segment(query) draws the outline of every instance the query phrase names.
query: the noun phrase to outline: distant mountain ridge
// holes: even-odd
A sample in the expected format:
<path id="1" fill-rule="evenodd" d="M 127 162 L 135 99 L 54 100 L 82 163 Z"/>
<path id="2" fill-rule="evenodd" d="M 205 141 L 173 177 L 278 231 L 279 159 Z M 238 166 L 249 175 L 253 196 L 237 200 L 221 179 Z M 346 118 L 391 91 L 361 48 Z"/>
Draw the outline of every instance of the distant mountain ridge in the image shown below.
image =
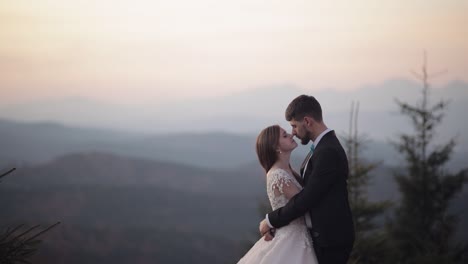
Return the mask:
<path id="1" fill-rule="evenodd" d="M 65 155 L 46 163 L 32 166 L 22 166 L 15 174 L 15 178 L 7 182 L 23 188 L 41 188 L 53 185 L 62 186 L 138 186 L 155 187 L 182 192 L 230 196 L 246 195 L 250 197 L 263 187 L 264 173 L 260 168 L 256 169 L 251 167 L 224 170 L 204 168 L 174 163 L 125 157 L 108 153 L 90 152 L 88 153 L 77 153 Z"/>
<path id="2" fill-rule="evenodd" d="M 149 159 L 180 163 L 203 167 L 236 167 L 241 163 L 246 163 L 256 159 L 254 151 L 254 138 L 248 135 L 238 135 L 222 133 L 202 133 L 163 135 L 153 135 L 118 132 L 107 130 L 74 128 L 52 123 L 20 123 L 12 121 L 0 120 L 0 145 L 4 151 L 0 152 L 0 158 L 2 162 L 36 163 L 47 162 L 57 157 L 71 153 L 90 152 L 105 152 Z"/>
<path id="3" fill-rule="evenodd" d="M 408 122 L 397 114 L 398 110 L 395 99 L 412 103 L 419 102 L 422 84 L 405 79 L 394 79 L 379 83 L 366 85 L 351 91 L 340 91 L 331 89 L 315 90 L 314 91 L 288 84 L 275 85 L 242 91 L 228 96 L 188 101 L 189 100 L 140 105 L 122 105 L 99 102 L 84 98 L 68 98 L 61 100 L 43 101 L 17 105 L 0 106 L 0 118 L 22 121 L 53 121 L 71 126 L 100 128 L 100 129 L 149 133 L 175 133 L 220 131 L 232 133 L 255 133 L 265 126 L 277 123 L 284 124 L 284 110 L 289 102 L 300 94 L 311 94 L 317 97 L 322 104 L 325 119 L 330 126 L 338 130 L 347 131 L 350 104 L 352 100 L 360 100 L 360 125 L 362 131 L 366 131 L 374 138 L 383 139 L 396 133 L 399 128 L 408 128 Z M 466 131 L 468 125 L 458 119 L 468 110 L 468 83 L 455 80 L 442 86 L 431 89 L 430 98 L 432 102 L 442 99 L 451 101 L 441 134 L 445 137 Z M 468 145 L 468 139 L 461 134 L 463 144 Z"/>
<path id="4" fill-rule="evenodd" d="M 235 169 L 253 164 L 260 169 L 255 151 L 255 144 L 256 134 L 236 134 L 220 132 L 198 133 L 148 134 L 121 132 L 109 130 L 76 128 L 53 123 L 22 123 L 0 119 L 0 146 L 4 151 L 0 152 L 0 166 L 8 164 L 36 164 L 50 161 L 56 158 L 73 153 L 101 152 L 156 161 L 176 163 L 205 168 L 222 169 Z M 401 158 L 388 140 L 384 141 L 369 139 L 362 154 L 364 158 L 374 161 L 378 161 L 390 166 L 401 163 Z M 458 144 L 449 166 L 456 169 L 466 166 L 466 157 L 468 150 L 462 144 Z M 300 145 L 293 153 L 292 162 L 295 167 L 300 166 L 303 158 L 308 153 L 308 147 Z M 344 136 L 344 131 L 335 130 L 339 136 Z"/>

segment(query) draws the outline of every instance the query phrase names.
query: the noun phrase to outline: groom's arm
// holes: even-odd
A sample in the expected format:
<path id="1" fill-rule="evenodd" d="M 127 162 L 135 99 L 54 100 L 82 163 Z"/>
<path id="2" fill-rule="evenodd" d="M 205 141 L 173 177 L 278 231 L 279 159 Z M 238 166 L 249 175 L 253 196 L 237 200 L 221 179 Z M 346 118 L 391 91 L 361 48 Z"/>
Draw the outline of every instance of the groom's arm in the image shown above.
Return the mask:
<path id="1" fill-rule="evenodd" d="M 335 149 L 323 149 L 320 153 L 316 153 L 317 155 L 312 164 L 313 168 L 309 179 L 306 185 L 298 194 L 291 198 L 286 205 L 268 214 L 267 217 L 269 224 L 277 229 L 288 224 L 293 220 L 304 215 L 319 203 L 321 200 L 336 182 L 341 169 L 340 162 L 341 161 L 340 156 Z"/>
<path id="2" fill-rule="evenodd" d="M 295 195 L 299 193 L 300 189 L 294 184 L 292 182 L 286 183 L 282 182 L 281 187 L 277 184 L 276 184 L 272 186 L 273 190 L 275 196 L 284 195 L 288 200 L 295 196 Z M 268 230 L 269 232 L 274 227 L 269 223 L 268 216 L 266 214 L 266 218 L 260 225 L 259 229 L 261 234 L 266 236 L 265 240 L 270 240 L 273 238 L 273 234 L 268 234 Z M 264 222 L 266 223 L 262 224 Z"/>

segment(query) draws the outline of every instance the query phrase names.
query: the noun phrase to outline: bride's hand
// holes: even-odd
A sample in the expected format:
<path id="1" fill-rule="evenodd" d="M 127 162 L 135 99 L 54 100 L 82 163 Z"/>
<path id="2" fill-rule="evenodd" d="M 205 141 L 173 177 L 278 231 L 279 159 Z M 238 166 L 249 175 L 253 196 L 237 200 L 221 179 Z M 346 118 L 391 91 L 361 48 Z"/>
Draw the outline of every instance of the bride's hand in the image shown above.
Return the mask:
<path id="1" fill-rule="evenodd" d="M 273 239 L 274 235 L 275 229 L 269 227 L 265 220 L 264 220 L 260 222 L 259 229 L 261 236 L 263 236 L 265 241 L 270 241 Z"/>
<path id="2" fill-rule="evenodd" d="M 267 241 L 271 241 L 274 237 L 274 235 L 275 229 L 270 229 L 264 236 L 264 240 Z"/>

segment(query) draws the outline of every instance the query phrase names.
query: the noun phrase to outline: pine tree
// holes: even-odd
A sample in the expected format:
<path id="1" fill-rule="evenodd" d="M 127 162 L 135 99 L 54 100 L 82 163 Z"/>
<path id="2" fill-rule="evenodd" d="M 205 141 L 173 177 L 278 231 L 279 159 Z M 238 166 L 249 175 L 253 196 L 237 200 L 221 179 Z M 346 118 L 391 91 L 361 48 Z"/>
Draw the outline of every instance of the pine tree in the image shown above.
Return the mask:
<path id="1" fill-rule="evenodd" d="M 38 251 L 38 247 L 41 242 L 38 238 L 43 234 L 58 225 L 61 222 L 57 222 L 43 230 L 33 234 L 41 225 L 36 225 L 31 227 L 27 227 L 22 224 L 18 225 L 13 228 L 9 227 L 4 230 L 0 230 L 0 264 L 29 263 L 28 259 Z M 15 168 L 14 168 L 0 175 L 0 179 L 15 171 Z"/>
<path id="2" fill-rule="evenodd" d="M 358 123 L 359 101 L 355 105 L 352 101 L 350 118 L 349 133 L 345 139 L 347 150 L 350 173 L 348 181 L 348 186 L 350 206 L 352 210 L 356 236 L 354 247 L 350 259 L 349 263 L 380 263 L 386 252 L 384 235 L 379 227 L 375 222 L 375 218 L 383 214 L 390 205 L 389 201 L 373 202 L 369 201 L 367 195 L 367 189 L 370 179 L 370 172 L 375 169 L 378 164 L 366 162 L 360 158 L 360 154 L 364 146 L 365 138 L 358 133 Z"/>
<path id="3" fill-rule="evenodd" d="M 444 145 L 432 145 L 436 133 L 435 128 L 442 120 L 449 102 L 442 100 L 431 106 L 429 102 L 429 76 L 427 71 L 426 54 L 422 66 L 422 74 L 415 74 L 422 83 L 422 100 L 416 106 L 396 100 L 402 114 L 410 118 L 414 129 L 414 134 L 403 134 L 399 136 L 399 141 L 394 143 L 398 151 L 405 159 L 406 167 L 404 172 L 395 176 L 401 195 L 401 204 L 396 209 L 394 217 L 388 224 L 388 230 L 393 251 L 391 263 L 463 263 L 463 257 L 466 253 L 466 245 L 453 242 L 453 235 L 456 228 L 457 219 L 456 215 L 450 214 L 448 210 L 451 201 L 461 190 L 467 179 L 467 170 L 462 170 L 457 173 L 450 173 L 444 166 L 450 158 L 455 144 L 454 138 Z"/>

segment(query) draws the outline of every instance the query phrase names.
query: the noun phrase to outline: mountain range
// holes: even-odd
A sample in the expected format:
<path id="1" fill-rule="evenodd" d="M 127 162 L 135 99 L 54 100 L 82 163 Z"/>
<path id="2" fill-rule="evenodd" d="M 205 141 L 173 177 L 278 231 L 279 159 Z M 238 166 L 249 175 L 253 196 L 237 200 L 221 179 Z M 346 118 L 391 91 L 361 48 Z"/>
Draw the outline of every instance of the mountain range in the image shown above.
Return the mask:
<path id="1" fill-rule="evenodd" d="M 112 131 L 113 130 L 76 128 L 50 122 L 26 123 L 0 119 L 0 146 L 4 151 L 0 152 L 0 166 L 5 165 L 37 164 L 50 161 L 61 156 L 72 153 L 95 152 L 111 153 L 128 157 L 141 158 L 207 168 L 223 169 L 228 168 L 232 169 L 244 166 L 259 166 L 255 152 L 255 134 L 239 134 L 220 132 L 210 132 L 162 134 L 148 134 Z M 390 140 L 374 140 L 368 137 L 362 152 L 362 157 L 370 161 L 379 162 L 388 166 L 394 166 L 401 163 L 402 158 L 392 145 Z M 449 168 L 458 169 L 465 167 L 468 152 L 459 142 L 449 164 Z M 308 147 L 300 145 L 292 154 L 292 162 L 295 167 L 301 166 L 302 158 L 308 153 Z M 344 134 L 337 131 L 338 135 L 343 138 Z"/>
<path id="2" fill-rule="evenodd" d="M 14 174 L 1 180 L 0 189 L 1 226 L 12 226 L 21 223 L 46 225 L 61 220 L 61 225 L 48 233 L 34 263 L 226 263 L 235 262 L 258 237 L 256 228 L 267 207 L 264 174 L 257 160 L 254 147 L 256 135 L 262 127 L 276 123 L 289 127 L 283 119 L 283 112 L 290 100 L 299 94 L 310 92 L 291 85 L 280 85 L 242 92 L 225 97 L 191 101 L 129 106 L 102 103 L 80 98 L 0 106 L 0 173 L 11 167 L 19 168 Z M 370 201 L 389 200 L 397 202 L 400 196 L 392 175 L 404 169 L 403 158 L 394 148 L 389 140 L 397 140 L 398 133 L 410 131 L 409 121 L 398 113 L 395 98 L 408 102 L 418 102 L 420 90 L 419 84 L 405 80 L 395 80 L 376 85 L 370 85 L 351 92 L 324 90 L 314 93 L 322 103 L 326 123 L 342 137 L 347 130 L 351 100 L 360 101 L 359 129 L 368 139 L 361 154 L 364 161 L 377 163 L 376 169 L 371 172 L 371 181 L 367 189 Z M 462 118 L 468 109 L 468 83 L 452 82 L 443 87 L 434 88 L 431 93 L 431 102 L 448 98 L 451 102 L 435 142 L 431 142 L 431 148 L 455 136 L 457 141 L 455 151 L 446 169 L 453 171 L 466 168 L 468 151 L 467 123 Z M 467 239 L 468 235 L 468 191 L 466 187 L 453 202 L 450 210 L 460 215 L 460 227 L 456 237 Z M 299 146 L 293 153 L 292 164 L 297 169 L 308 151 L 308 146 Z"/>
<path id="3" fill-rule="evenodd" d="M 243 166 L 236 169 L 211 169 L 158 161 L 125 157 L 113 154 L 93 152 L 91 153 L 69 154 L 41 164 L 20 166 L 16 172 L 3 179 L 0 185 L 0 207 L 3 215 L 0 221 L 0 227 L 12 226 L 22 223 L 29 226 L 36 224 L 48 225 L 60 220 L 60 225 L 43 236 L 44 242 L 33 263 L 48 263 L 59 260 L 63 263 L 134 263 L 137 258 L 139 263 L 231 263 L 239 259 L 258 237 L 256 229 L 259 221 L 268 209 L 265 189 L 264 172 L 257 166 Z M 399 169 L 379 166 L 372 173 L 372 179 L 369 189 L 369 199 L 374 200 L 390 199 L 396 203 L 398 194 L 391 174 Z M 450 210 L 460 216 L 460 225 L 456 235 L 463 239 L 468 238 L 467 189 L 454 200 Z"/>
<path id="4" fill-rule="evenodd" d="M 288 126 L 284 119 L 284 110 L 292 99 L 301 94 L 312 94 L 321 102 L 326 123 L 338 131 L 347 131 L 351 101 L 360 101 L 359 128 L 373 139 L 383 140 L 409 129 L 409 120 L 399 114 L 396 99 L 413 104 L 420 101 L 422 89 L 420 83 L 405 79 L 395 79 L 373 84 L 368 84 L 353 90 L 341 91 L 330 89 L 306 89 L 289 84 L 275 85 L 251 89 L 226 96 L 187 100 L 175 100 L 167 102 L 158 101 L 152 104 L 120 104 L 96 101 L 89 98 L 66 98 L 18 104 L 5 104 L 0 107 L 0 118 L 11 120 L 31 122 L 54 122 L 75 127 L 94 128 L 131 132 L 157 134 L 171 134 L 199 132 L 256 133 L 265 126 L 277 123 Z M 435 87 L 430 90 L 430 102 L 445 100 L 450 101 L 447 113 L 439 132 L 441 140 L 457 135 L 461 144 L 468 149 L 468 138 L 465 134 L 468 125 L 460 119 L 468 109 L 468 84 L 461 81 L 452 81 L 443 86 Z"/>

